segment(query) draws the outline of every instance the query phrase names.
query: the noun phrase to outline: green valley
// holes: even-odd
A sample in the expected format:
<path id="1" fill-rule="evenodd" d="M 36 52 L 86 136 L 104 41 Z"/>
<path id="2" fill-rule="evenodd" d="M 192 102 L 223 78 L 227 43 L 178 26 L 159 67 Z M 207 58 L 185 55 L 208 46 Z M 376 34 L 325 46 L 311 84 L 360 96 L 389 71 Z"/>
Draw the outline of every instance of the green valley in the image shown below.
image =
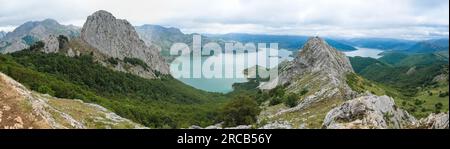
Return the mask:
<path id="1" fill-rule="evenodd" d="M 29 49 L 6 55 L 0 55 L 0 71 L 8 75 L 33 90 L 43 93 L 62 98 L 80 99 L 86 102 L 95 103 L 103 106 L 111 110 L 121 116 L 142 124 L 151 128 L 180 128 L 195 125 L 205 126 L 214 124 L 217 120 L 218 113 L 218 109 L 225 101 L 226 97 L 222 94 L 210 93 L 202 91 L 186 85 L 175 79 L 170 76 L 162 76 L 161 79 L 146 79 L 127 73 L 115 71 L 102 66 L 93 60 L 92 56 L 88 55 L 82 55 L 78 57 L 71 58 L 58 53 L 46 54 L 35 49 L 41 47 L 32 47 Z"/>

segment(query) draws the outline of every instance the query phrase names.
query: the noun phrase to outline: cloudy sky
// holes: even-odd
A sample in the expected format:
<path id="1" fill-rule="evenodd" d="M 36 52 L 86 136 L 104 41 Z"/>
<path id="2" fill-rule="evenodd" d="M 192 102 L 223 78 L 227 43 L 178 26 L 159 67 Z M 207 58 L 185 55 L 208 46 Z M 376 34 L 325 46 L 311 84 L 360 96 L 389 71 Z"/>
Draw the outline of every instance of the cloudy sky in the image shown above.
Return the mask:
<path id="1" fill-rule="evenodd" d="M 169 27 L 176 27 L 187 33 L 227 33 L 236 32 L 266 34 L 315 35 L 334 37 L 383 37 L 409 39 L 421 39 L 445 37 L 449 37 L 449 0 L 443 0 L 19 0 L 0 0 L 0 30 L 10 31 L 19 25 L 31 20 L 42 20 L 46 18 L 53 18 L 63 24 L 72 24 L 81 27 L 88 15 L 100 9 L 109 11 L 119 18 L 126 19 L 134 25 L 151 24 L 157 24 Z"/>

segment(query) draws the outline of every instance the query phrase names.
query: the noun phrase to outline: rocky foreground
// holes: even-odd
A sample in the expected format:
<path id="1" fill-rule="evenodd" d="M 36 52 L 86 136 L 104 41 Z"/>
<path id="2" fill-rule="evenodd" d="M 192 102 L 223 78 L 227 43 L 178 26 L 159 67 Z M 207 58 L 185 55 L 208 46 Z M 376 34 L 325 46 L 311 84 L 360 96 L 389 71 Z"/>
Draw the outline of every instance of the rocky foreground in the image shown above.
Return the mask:
<path id="1" fill-rule="evenodd" d="M 129 120 L 121 117 L 99 105 L 87 103 L 83 103 L 81 100 L 67 99 L 61 99 L 38 93 L 29 90 L 19 83 L 0 72 L 0 129 L 59 129 L 74 128 L 78 129 L 99 128 L 105 129 L 118 128 L 146 128 Z"/>
<path id="2" fill-rule="evenodd" d="M 432 129 L 449 129 L 449 117 L 448 113 L 432 114 L 426 118 L 418 120 L 404 110 L 401 109 L 396 106 L 393 99 L 387 96 L 378 96 L 367 93 L 367 95 L 345 102 L 341 105 L 331 110 L 326 116 L 322 127 L 330 129 L 384 129 L 388 128 L 397 129 L 413 128 Z"/>

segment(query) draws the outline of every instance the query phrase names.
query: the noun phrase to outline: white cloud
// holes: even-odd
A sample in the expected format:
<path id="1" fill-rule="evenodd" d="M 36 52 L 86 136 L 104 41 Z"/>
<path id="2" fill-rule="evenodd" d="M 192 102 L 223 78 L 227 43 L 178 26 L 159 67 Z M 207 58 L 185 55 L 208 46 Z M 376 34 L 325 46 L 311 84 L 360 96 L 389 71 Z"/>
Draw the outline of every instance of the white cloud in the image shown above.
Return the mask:
<path id="1" fill-rule="evenodd" d="M 16 26 L 30 20 L 41 20 L 45 18 L 53 18 L 65 24 L 73 24 L 81 26 L 88 15 L 100 9 L 109 11 L 119 18 L 125 18 L 135 25 L 150 24 L 158 24 L 180 28 L 186 32 L 215 33 L 242 32 L 268 34 L 287 34 L 310 35 L 319 34 L 325 36 L 335 36 L 358 37 L 373 36 L 397 38 L 428 38 L 436 36 L 448 36 L 449 28 L 449 0 L 443 0 L 358 0 L 347 0 L 343 1 L 329 0 L 201 0 L 79 0 L 26 0 L 20 1 L 0 0 L 0 26 Z"/>

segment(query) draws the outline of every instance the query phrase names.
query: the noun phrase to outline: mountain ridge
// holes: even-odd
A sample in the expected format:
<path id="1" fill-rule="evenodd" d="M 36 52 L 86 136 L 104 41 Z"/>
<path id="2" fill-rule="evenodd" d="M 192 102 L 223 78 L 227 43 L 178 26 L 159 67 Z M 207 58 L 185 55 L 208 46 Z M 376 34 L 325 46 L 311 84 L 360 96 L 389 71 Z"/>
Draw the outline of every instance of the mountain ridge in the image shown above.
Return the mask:
<path id="1" fill-rule="evenodd" d="M 277 78 L 260 84 L 259 89 L 272 91 L 281 90 L 281 97 L 273 97 L 272 100 L 278 98 L 284 98 L 284 96 L 294 96 L 296 106 L 290 107 L 280 107 L 277 105 L 268 106 L 269 109 L 276 107 L 276 112 L 269 110 L 263 111 L 259 119 L 269 119 L 270 123 L 268 125 L 282 121 L 292 121 L 284 117 L 291 117 L 295 115 L 301 118 L 289 123 L 296 123 L 294 128 L 304 127 L 309 128 L 320 128 L 322 124 L 321 122 L 325 116 L 324 114 L 339 104 L 346 100 L 353 99 L 357 95 L 346 82 L 346 78 L 347 74 L 355 73 L 348 59 L 343 53 L 328 45 L 326 41 L 318 37 L 311 37 L 298 54 L 293 61 L 280 64 L 279 68 L 279 74 Z M 302 113 L 307 111 L 311 111 L 311 113 L 303 115 L 298 115 L 294 113 Z M 317 117 L 313 119 L 305 118 L 309 116 Z M 310 108 L 321 108 L 315 109 L 313 113 Z M 299 123 L 303 123 L 301 127 Z"/>
<path id="2" fill-rule="evenodd" d="M 46 19 L 41 21 L 30 21 L 23 24 L 18 27 L 13 31 L 6 34 L 4 38 L 0 39 L 0 52 L 5 53 L 10 53 L 22 50 L 27 48 L 33 44 L 38 41 L 42 41 L 47 42 L 46 40 L 53 37 L 49 36 L 56 36 L 63 35 L 69 38 L 73 38 L 79 35 L 79 30 L 73 26 L 68 26 L 59 24 L 56 20 L 50 19 Z"/>

